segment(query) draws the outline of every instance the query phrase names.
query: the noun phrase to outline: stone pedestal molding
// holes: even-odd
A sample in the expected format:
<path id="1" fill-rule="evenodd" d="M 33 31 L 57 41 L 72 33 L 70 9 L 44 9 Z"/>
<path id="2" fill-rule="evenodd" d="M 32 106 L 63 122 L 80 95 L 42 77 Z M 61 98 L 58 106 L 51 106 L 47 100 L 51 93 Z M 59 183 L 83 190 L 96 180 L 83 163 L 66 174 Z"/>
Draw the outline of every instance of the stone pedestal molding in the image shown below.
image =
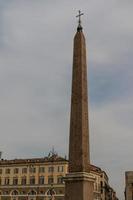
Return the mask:
<path id="1" fill-rule="evenodd" d="M 93 193 L 94 187 L 93 189 L 95 179 L 96 178 L 89 173 L 83 172 L 77 172 L 75 173 L 71 173 L 67 174 L 64 180 L 66 181 L 65 198 L 68 200 L 93 200 L 94 198 Z"/>

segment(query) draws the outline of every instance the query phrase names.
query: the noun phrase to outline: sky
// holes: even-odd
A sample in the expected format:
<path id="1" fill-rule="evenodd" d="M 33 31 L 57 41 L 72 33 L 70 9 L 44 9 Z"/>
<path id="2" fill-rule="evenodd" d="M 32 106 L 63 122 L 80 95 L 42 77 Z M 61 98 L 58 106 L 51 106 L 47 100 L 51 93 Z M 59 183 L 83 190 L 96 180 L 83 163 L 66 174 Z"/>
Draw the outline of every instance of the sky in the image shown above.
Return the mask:
<path id="1" fill-rule="evenodd" d="M 119 198 L 124 200 L 124 175 L 125 171 L 133 170 L 133 161 L 132 157 L 133 147 L 132 143 L 133 137 L 133 87 L 133 27 L 132 23 L 133 15 L 133 1 L 131 0 L 73 0 L 69 1 L 61 0 L 22 0 L 0 0 L 0 105 L 0 149 L 3 153 L 3 158 L 9 159 L 20 158 L 40 157 L 47 156 L 48 152 L 54 147 L 58 154 L 63 156 L 68 155 L 68 146 L 70 114 L 71 83 L 72 71 L 73 38 L 76 32 L 77 22 L 76 16 L 80 8 L 84 12 L 82 23 L 87 45 L 88 82 L 89 94 L 89 118 L 90 134 L 91 162 L 95 165 L 100 167 L 107 172 L 111 186 L 115 189 Z"/>

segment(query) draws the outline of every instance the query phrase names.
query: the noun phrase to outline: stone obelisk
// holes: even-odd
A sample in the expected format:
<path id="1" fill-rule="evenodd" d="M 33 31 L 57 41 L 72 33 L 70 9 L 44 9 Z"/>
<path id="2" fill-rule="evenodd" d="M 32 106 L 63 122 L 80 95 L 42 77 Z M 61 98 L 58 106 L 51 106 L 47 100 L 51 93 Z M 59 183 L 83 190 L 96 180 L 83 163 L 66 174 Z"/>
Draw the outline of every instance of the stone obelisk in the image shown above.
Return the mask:
<path id="1" fill-rule="evenodd" d="M 76 34 L 74 38 L 73 61 L 73 68 L 72 85 L 71 108 L 70 130 L 69 147 L 69 171 L 65 179 L 66 188 L 65 191 L 65 200 L 93 200 L 93 188 L 94 178 L 90 174 L 90 162 L 89 141 L 89 137 L 88 114 L 88 104 L 87 81 L 87 74 L 86 53 L 86 49 L 85 38 L 83 33 L 83 29 L 81 25 L 81 13 L 79 10 L 79 22 Z"/>

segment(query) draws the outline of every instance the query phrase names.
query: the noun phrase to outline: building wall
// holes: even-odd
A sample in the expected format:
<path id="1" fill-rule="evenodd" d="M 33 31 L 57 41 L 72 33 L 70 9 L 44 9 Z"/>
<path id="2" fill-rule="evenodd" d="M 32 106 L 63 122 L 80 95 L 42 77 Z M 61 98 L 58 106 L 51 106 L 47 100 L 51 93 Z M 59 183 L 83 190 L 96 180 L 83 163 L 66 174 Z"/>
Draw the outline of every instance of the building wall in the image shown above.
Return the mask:
<path id="1" fill-rule="evenodd" d="M 64 195 L 64 189 L 65 189 L 62 177 L 64 177 L 66 173 L 68 170 L 68 161 L 62 160 L 61 162 L 59 161 L 53 160 L 46 161 L 44 160 L 43 162 L 32 159 L 30 160 L 25 160 L 20 163 L 16 160 L 9 162 L 3 161 L 5 162 L 1 162 L 0 167 L 0 191 L 2 200 L 9 199 L 13 197 L 14 199 L 15 200 L 18 195 L 21 196 L 19 199 L 27 199 L 28 195 L 28 199 L 32 199 L 33 197 L 29 195 L 34 195 L 39 194 L 38 199 L 45 199 L 42 197 L 49 198 L 47 197 L 51 195 L 49 189 L 54 188 L 54 194 L 56 197 L 56 199 L 62 199 Z M 44 177 L 44 183 L 42 179 L 40 180 L 42 180 L 41 184 L 39 181 L 39 177 Z M 22 182 L 22 180 L 25 176 L 26 182 L 26 183 Z M 26 169 L 26 172 L 24 172 L 24 169 Z M 13 196 L 13 194 L 18 194 L 16 195 Z M 17 182 L 15 181 L 18 180 Z"/>
<path id="2" fill-rule="evenodd" d="M 127 171 L 129 172 L 125 172 L 125 199 L 128 200 L 133 200 L 133 171 Z"/>
<path id="3" fill-rule="evenodd" d="M 44 184 L 48 184 L 48 178 L 53 175 L 54 181 L 54 183 L 58 183 L 58 177 L 61 176 L 65 176 L 65 175 L 67 171 L 67 164 L 63 163 L 54 163 L 54 165 L 51 163 L 43 163 L 37 164 L 33 163 L 29 165 L 21 165 L 17 164 L 17 165 L 8 166 L 8 165 L 1 168 L 3 171 L 1 175 L 0 173 L 1 181 L 1 185 L 5 185 L 5 179 L 8 178 L 10 179 L 9 185 L 13 185 L 13 178 L 18 178 L 18 185 L 22 185 L 21 184 L 22 177 L 25 177 L 27 181 L 27 184 L 30 184 L 30 178 L 34 176 L 35 178 L 35 184 L 39 184 L 39 178 L 40 176 L 44 176 L 45 178 L 44 182 L 46 183 Z M 39 170 L 40 166 L 42 169 L 44 166 L 45 171 L 44 172 L 40 172 Z M 24 168 L 28 170 L 26 171 L 28 172 L 24 173 L 22 171 Z M 6 173 L 6 170 L 10 169 L 10 173 Z M 15 170 L 19 170 L 18 173 L 15 173 Z M 54 171 L 52 172 L 51 170 L 53 167 Z M 62 168 L 62 171 L 58 169 L 60 167 L 61 170 Z M 35 173 L 34 171 L 35 168 Z"/>
<path id="4" fill-rule="evenodd" d="M 97 200 L 101 200 L 101 194 L 100 181 L 100 173 L 93 171 L 91 171 L 91 174 L 95 177 L 94 188 L 94 199 Z"/>
<path id="5" fill-rule="evenodd" d="M 64 200 L 65 186 L 63 179 L 68 171 L 68 161 L 62 158 L 54 156 L 56 157 L 52 157 L 45 159 L 31 159 L 23 160 L 1 161 L 0 164 L 0 200 L 10 200 L 8 199 L 17 200 L 36 200 L 34 199 L 41 200 L 46 200 L 51 198 L 51 192 L 52 192 L 55 200 Z M 107 196 L 107 192 L 105 188 L 106 184 L 109 188 L 108 182 L 108 178 L 105 172 L 104 172 L 99 168 L 91 165 L 91 174 L 95 177 L 94 190 L 94 200 L 111 200 Z M 39 177 L 44 177 L 44 183 L 43 180 L 40 184 Z M 25 176 L 26 183 L 22 182 L 22 180 Z M 34 177 L 35 179 L 35 183 L 32 179 L 33 182 L 29 181 Z M 13 181 L 15 179 L 19 182 Z M 52 181 L 53 178 L 53 183 Z"/>

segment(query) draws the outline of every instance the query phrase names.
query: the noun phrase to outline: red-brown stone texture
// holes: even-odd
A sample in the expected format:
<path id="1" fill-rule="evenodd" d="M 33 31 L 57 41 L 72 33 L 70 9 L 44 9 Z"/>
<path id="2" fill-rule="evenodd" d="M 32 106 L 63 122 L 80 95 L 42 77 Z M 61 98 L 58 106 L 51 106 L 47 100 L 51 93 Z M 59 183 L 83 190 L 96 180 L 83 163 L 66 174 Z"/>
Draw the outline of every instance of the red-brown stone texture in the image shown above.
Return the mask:
<path id="1" fill-rule="evenodd" d="M 90 173 L 90 168 L 89 137 L 88 114 L 88 105 L 87 82 L 87 74 L 86 53 L 86 49 L 85 38 L 80 25 L 74 38 L 73 72 L 72 83 L 71 109 L 70 127 L 69 150 L 69 172 L 65 179 L 66 186 L 65 191 L 65 200 L 94 200 L 93 193 L 93 188 L 94 178 L 90 176 L 89 171 Z"/>
<path id="2" fill-rule="evenodd" d="M 76 32 L 76 34 L 74 38 L 74 47 L 73 64 L 73 68 L 72 87 L 71 108 L 70 130 L 69 152 L 69 172 L 89 172 L 89 167 L 88 163 L 90 162 L 89 159 L 89 138 L 88 117 L 88 104 L 87 83 L 87 75 L 86 54 L 86 49 L 85 38 L 83 34 L 82 30 Z"/>

